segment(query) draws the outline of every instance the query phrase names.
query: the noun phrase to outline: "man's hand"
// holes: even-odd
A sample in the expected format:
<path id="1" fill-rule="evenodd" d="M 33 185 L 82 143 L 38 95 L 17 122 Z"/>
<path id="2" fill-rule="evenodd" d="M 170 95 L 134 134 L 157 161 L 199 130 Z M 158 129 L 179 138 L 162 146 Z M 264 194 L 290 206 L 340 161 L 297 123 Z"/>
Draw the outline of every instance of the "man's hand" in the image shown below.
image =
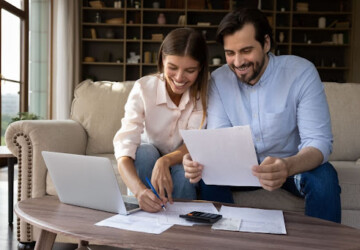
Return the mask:
<path id="1" fill-rule="evenodd" d="M 170 166 L 169 164 L 164 157 L 160 157 L 156 162 L 152 172 L 151 182 L 155 189 L 158 193 L 161 198 L 164 199 L 165 197 L 165 191 L 166 193 L 170 203 L 172 204 L 173 203 L 172 194 L 173 188 L 173 184 L 172 177 L 170 171 Z"/>
<path id="2" fill-rule="evenodd" d="M 252 172 L 254 176 L 258 177 L 259 181 L 263 188 L 269 191 L 275 190 L 279 188 L 284 184 L 286 180 L 289 175 L 289 168 L 287 163 L 284 159 L 280 158 L 270 157 L 266 157 L 262 163 L 258 165 L 252 167 Z"/>
<path id="3" fill-rule="evenodd" d="M 192 159 L 189 153 L 188 153 L 184 155 L 183 160 L 183 164 L 185 173 L 185 177 L 189 179 L 190 183 L 196 183 L 200 181 L 202 177 L 203 166 L 200 164 L 194 161 L 192 161 Z"/>

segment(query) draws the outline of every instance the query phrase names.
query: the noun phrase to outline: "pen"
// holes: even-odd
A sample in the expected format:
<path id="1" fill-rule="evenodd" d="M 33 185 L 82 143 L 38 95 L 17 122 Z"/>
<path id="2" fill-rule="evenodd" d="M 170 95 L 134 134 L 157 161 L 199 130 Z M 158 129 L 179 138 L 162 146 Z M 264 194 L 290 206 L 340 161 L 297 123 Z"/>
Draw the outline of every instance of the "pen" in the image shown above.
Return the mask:
<path id="1" fill-rule="evenodd" d="M 146 180 L 152 191 L 157 197 L 158 198 L 161 200 L 160 196 L 158 194 L 148 178 L 147 176 L 146 179 Z M 162 207 L 165 212 L 166 210 L 166 209 L 164 205 L 162 203 Z"/>

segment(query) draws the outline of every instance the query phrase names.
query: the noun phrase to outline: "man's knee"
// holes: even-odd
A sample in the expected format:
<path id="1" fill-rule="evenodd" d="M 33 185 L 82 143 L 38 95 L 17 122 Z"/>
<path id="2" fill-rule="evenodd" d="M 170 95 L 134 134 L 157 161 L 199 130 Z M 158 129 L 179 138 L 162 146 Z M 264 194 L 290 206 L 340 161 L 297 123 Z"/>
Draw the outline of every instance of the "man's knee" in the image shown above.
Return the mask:
<path id="1" fill-rule="evenodd" d="M 329 193 L 333 194 L 336 193 L 340 193 L 340 187 L 339 185 L 337 173 L 335 169 L 331 164 L 327 162 L 312 170 L 313 171 L 306 172 L 301 174 L 303 179 L 306 183 L 303 185 L 307 185 L 309 189 L 310 187 L 312 192 L 317 192 L 317 193 L 325 195 Z"/>

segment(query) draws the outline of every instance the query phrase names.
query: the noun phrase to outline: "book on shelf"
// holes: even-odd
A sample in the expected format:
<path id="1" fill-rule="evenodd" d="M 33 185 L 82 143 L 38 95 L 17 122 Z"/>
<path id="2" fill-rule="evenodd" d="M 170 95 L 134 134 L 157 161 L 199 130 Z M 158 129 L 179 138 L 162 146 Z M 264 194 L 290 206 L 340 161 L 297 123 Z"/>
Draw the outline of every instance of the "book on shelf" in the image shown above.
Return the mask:
<path id="1" fill-rule="evenodd" d="M 162 34 L 152 34 L 152 40 L 162 41 L 164 39 L 164 35 Z"/>
<path id="2" fill-rule="evenodd" d="M 93 28 L 90 29 L 91 34 L 91 38 L 94 39 L 98 38 L 97 37 L 96 32 L 97 31 Z"/>
<path id="3" fill-rule="evenodd" d="M 348 21 L 344 21 L 342 22 L 338 22 L 335 24 L 335 28 L 349 28 L 350 26 L 350 22 Z"/>
<path id="4" fill-rule="evenodd" d="M 186 25 L 186 19 L 185 15 L 180 15 L 178 21 L 178 25 Z"/>
<path id="5" fill-rule="evenodd" d="M 198 22 L 197 25 L 200 26 L 209 26 L 212 24 L 209 22 Z"/>

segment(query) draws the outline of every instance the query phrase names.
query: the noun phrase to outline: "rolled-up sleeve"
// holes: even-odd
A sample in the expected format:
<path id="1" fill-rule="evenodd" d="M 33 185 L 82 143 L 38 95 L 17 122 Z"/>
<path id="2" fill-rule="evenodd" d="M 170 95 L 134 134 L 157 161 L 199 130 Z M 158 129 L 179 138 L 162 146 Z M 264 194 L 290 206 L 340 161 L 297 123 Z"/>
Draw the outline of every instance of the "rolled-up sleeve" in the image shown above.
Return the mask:
<path id="1" fill-rule="evenodd" d="M 144 104 L 143 97 L 141 93 L 141 84 L 137 81 L 134 86 L 129 95 L 128 100 L 125 106 L 125 114 L 122 120 L 122 125 L 120 129 L 116 134 L 113 140 L 115 155 L 116 159 L 117 159 L 123 156 L 128 156 L 135 159 L 136 151 L 141 142 L 141 135 L 144 129 Z"/>
<path id="2" fill-rule="evenodd" d="M 330 115 L 323 84 L 314 66 L 310 66 L 304 73 L 302 77 L 304 84 L 299 84 L 300 87 L 297 112 L 298 125 L 301 142 L 298 148 L 300 150 L 306 147 L 314 147 L 321 151 L 323 155 L 323 163 L 328 161 L 330 155 L 332 150 L 332 146 L 333 138 L 331 128 L 331 122 Z"/>

